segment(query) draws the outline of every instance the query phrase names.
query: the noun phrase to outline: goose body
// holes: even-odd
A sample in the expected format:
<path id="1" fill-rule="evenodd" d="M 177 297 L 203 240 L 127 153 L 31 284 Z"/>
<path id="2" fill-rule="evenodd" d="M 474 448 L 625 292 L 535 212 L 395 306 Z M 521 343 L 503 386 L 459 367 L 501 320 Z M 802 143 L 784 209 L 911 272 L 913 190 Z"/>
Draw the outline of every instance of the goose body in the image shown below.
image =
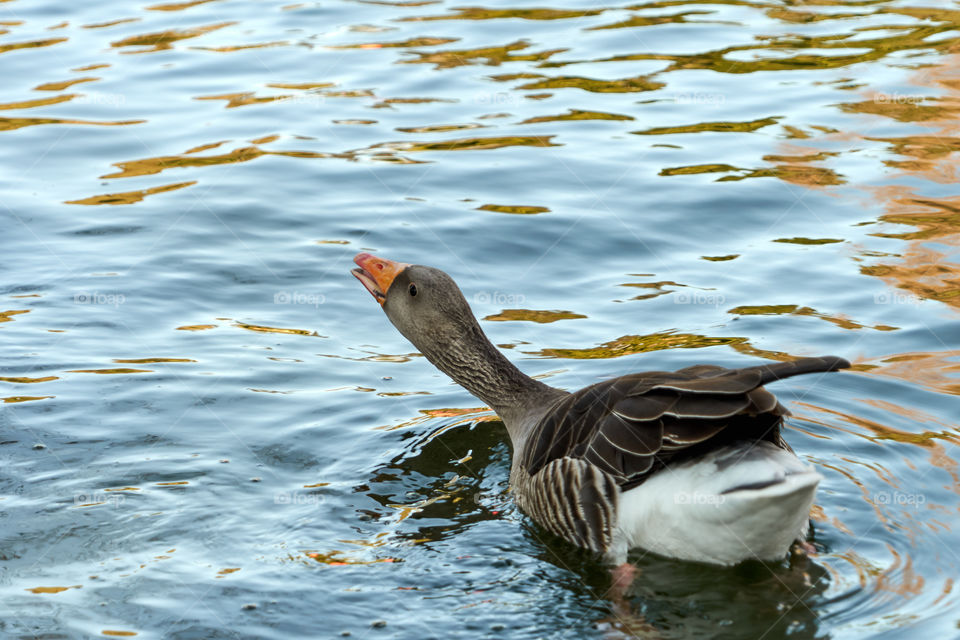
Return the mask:
<path id="1" fill-rule="evenodd" d="M 494 409 L 506 425 L 512 444 L 511 488 L 519 507 L 542 527 L 572 543 L 603 555 L 609 562 L 624 562 L 629 549 L 641 548 L 670 557 L 728 565 L 750 558 L 771 560 L 783 557 L 793 542 L 806 534 L 811 506 L 821 476 L 793 453 L 780 434 L 786 410 L 763 385 L 794 375 L 826 372 L 850 366 L 838 357 L 807 358 L 738 369 L 699 365 L 672 372 L 655 371 L 626 375 L 570 393 L 538 382 L 523 374 L 487 340 L 458 287 L 446 273 L 430 267 L 398 263 L 361 252 L 354 260 L 360 267 L 352 271 L 383 307 L 389 319 L 432 363 Z"/>

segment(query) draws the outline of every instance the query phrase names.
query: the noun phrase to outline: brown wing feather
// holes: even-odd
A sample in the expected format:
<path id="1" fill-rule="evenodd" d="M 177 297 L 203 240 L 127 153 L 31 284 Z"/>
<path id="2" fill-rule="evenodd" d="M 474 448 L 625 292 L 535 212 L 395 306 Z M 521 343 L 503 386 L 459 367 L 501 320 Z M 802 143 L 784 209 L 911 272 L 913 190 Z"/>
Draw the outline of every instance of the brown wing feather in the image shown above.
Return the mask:
<path id="1" fill-rule="evenodd" d="M 821 357 L 736 369 L 707 365 L 694 366 L 671 373 L 658 371 L 629 375 L 596 384 L 565 397 L 542 418 L 528 440 L 530 444 L 523 453 L 522 467 L 529 476 L 534 476 L 558 459 L 582 459 L 613 479 L 623 489 L 639 484 L 654 470 L 661 467 L 673 457 L 686 454 L 696 446 L 718 446 L 735 439 L 766 439 L 783 446 L 779 433 L 782 417 L 788 413 L 761 385 L 795 375 L 831 371 L 850 366 L 846 360 L 834 357 Z"/>
<path id="2" fill-rule="evenodd" d="M 598 552 L 604 552 L 610 549 L 619 501 L 619 489 L 613 477 L 585 460 L 567 457 L 551 460 L 534 475 L 521 474 L 516 493 L 519 506 L 544 528 L 574 544 Z"/>

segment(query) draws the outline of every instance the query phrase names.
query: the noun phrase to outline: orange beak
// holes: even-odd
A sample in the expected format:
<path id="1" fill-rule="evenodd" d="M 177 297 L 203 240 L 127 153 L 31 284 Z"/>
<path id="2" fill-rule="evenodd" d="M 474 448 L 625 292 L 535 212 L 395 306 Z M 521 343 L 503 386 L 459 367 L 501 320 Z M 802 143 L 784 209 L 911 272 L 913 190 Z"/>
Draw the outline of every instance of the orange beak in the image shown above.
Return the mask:
<path id="1" fill-rule="evenodd" d="M 360 253 L 355 256 L 354 261 L 359 267 L 350 271 L 359 280 L 381 305 L 385 303 L 386 295 L 396 276 L 409 266 L 409 264 L 395 262 L 384 258 L 380 258 L 368 253 Z"/>

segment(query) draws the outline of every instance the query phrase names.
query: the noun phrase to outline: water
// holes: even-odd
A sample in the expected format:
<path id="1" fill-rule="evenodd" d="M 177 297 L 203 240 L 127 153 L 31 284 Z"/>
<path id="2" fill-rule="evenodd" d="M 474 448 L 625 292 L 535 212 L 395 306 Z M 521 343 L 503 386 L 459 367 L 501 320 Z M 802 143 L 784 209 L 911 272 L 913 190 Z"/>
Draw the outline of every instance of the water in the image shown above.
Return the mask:
<path id="1" fill-rule="evenodd" d="M 3 218 L 0 398 L 0 630 L 4 637 L 280 638 L 301 637 L 422 638 L 541 638 L 624 637 L 780 638 L 957 637 L 958 430 L 960 282 L 958 4 L 943 2 L 667 2 L 603 7 L 587 3 L 457 5 L 451 2 L 195 2 L 145 5 L 0 1 L 0 214 Z M 626 603 L 614 604 L 605 567 L 545 535 L 515 509 L 506 488 L 510 453 L 502 423 L 415 353 L 348 271 L 358 250 L 443 268 L 458 280 L 489 334 L 526 371 L 568 389 L 627 372 L 710 363 L 735 366 L 800 355 L 837 354 L 855 361 L 854 372 L 791 379 L 771 387 L 794 413 L 786 438 L 825 475 L 813 516 L 815 556 L 722 569 L 635 554 L 641 574 Z"/>

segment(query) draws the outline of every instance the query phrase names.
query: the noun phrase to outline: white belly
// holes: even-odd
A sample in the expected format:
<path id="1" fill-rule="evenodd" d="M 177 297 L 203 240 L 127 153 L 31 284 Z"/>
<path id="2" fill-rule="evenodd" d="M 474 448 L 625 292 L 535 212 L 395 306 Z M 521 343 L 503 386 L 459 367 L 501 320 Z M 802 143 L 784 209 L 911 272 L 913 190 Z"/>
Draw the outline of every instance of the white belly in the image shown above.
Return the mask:
<path id="1" fill-rule="evenodd" d="M 624 561 L 627 549 L 639 547 L 669 557 L 727 565 L 751 558 L 773 560 L 783 558 L 793 541 L 806 534 L 810 510 L 822 476 L 791 453 L 767 442 L 743 442 L 718 450 L 696 460 L 663 469 L 641 485 L 621 494 L 614 553 L 618 561 Z"/>

